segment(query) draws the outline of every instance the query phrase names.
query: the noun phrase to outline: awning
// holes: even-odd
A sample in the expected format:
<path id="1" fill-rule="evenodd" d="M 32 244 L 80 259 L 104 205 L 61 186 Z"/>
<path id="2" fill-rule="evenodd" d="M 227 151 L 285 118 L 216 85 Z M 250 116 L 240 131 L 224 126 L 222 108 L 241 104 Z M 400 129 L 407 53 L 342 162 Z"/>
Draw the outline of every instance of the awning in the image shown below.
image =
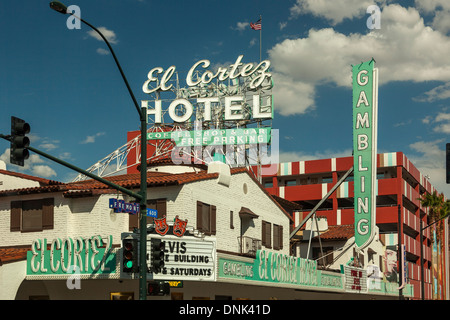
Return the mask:
<path id="1" fill-rule="evenodd" d="M 241 210 L 239 212 L 239 216 L 242 218 L 250 218 L 252 219 L 260 217 L 254 213 L 249 209 L 244 207 L 241 207 Z"/>

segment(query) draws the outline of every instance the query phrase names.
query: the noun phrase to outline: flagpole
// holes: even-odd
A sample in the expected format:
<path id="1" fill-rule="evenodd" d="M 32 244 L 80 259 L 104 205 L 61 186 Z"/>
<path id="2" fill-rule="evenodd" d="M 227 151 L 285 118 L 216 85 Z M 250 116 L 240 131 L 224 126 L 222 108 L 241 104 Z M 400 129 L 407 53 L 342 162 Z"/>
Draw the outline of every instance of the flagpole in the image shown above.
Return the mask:
<path id="1" fill-rule="evenodd" d="M 262 16 L 260 15 L 261 28 L 260 29 L 260 63 L 262 60 L 262 53 L 261 55 L 262 49 L 261 50 L 262 46 Z"/>

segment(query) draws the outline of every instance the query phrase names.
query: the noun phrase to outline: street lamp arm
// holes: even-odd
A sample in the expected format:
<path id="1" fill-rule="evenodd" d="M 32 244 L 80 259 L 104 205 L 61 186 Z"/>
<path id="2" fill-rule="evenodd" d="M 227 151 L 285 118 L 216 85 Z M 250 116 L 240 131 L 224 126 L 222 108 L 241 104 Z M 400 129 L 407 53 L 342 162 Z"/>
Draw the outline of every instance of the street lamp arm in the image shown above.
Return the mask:
<path id="1" fill-rule="evenodd" d="M 444 219 L 448 218 L 448 216 L 446 216 L 441 218 L 437 220 L 436 220 L 432 223 L 421 229 L 422 231 L 430 227 L 440 221 Z"/>
<path id="2" fill-rule="evenodd" d="M 68 13 L 71 14 L 82 22 L 87 25 L 95 31 L 100 35 L 107 45 L 112 55 L 119 70 L 128 90 L 131 97 L 134 103 L 136 109 L 139 114 L 141 120 L 143 115 L 136 99 L 129 84 L 120 64 L 115 54 L 115 53 L 107 39 L 98 29 L 83 19 L 77 16 L 72 13 Z"/>
<path id="3" fill-rule="evenodd" d="M 129 93 L 132 99 L 141 121 L 145 119 L 146 115 L 144 116 L 139 106 L 132 90 L 125 75 L 119 62 L 115 54 L 115 53 L 106 37 L 95 27 L 80 17 L 79 17 L 72 12 L 68 11 L 67 6 L 62 3 L 58 1 L 51 1 L 50 4 L 50 8 L 62 14 L 69 14 L 73 16 L 91 28 L 100 35 L 100 37 L 104 40 L 108 47 L 112 55 L 124 81 L 127 87 Z"/>
<path id="4" fill-rule="evenodd" d="M 146 300 L 146 277 L 147 267 L 145 257 L 147 252 L 146 235 L 147 222 L 146 217 L 147 193 L 147 141 L 146 137 L 147 131 L 147 108 L 144 107 L 140 108 L 128 82 L 114 51 L 105 36 L 95 27 L 86 21 L 77 16 L 72 12 L 68 12 L 68 9 L 65 5 L 58 1 L 52 1 L 50 4 L 50 8 L 62 14 L 69 14 L 75 17 L 98 33 L 107 45 L 114 59 L 129 92 L 139 116 L 141 124 L 141 176 L 140 191 L 136 198 L 140 200 L 140 208 L 141 210 L 139 220 L 140 237 L 139 264 L 139 294 L 140 300 Z"/>

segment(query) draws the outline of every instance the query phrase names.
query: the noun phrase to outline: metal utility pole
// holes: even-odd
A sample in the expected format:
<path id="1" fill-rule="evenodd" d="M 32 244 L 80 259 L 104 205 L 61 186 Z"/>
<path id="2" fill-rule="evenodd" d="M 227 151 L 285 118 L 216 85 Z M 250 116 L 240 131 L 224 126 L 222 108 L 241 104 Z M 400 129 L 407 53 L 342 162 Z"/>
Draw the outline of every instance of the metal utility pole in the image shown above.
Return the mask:
<path id="1" fill-rule="evenodd" d="M 319 202 L 313 209 L 296 228 L 292 231 L 290 235 L 290 239 L 292 239 L 295 235 L 311 217 L 331 195 L 347 178 L 353 171 L 354 170 L 353 165 L 333 187 Z"/>
<path id="2" fill-rule="evenodd" d="M 147 239 L 146 240 L 147 232 L 146 208 L 147 204 L 147 133 L 147 108 L 140 108 L 128 82 L 117 58 L 111 46 L 105 36 L 96 28 L 92 25 L 71 12 L 67 12 L 67 6 L 58 1 L 52 1 L 50 4 L 50 8 L 62 14 L 69 14 L 75 17 L 98 33 L 107 45 L 112 55 L 124 81 L 136 109 L 139 115 L 141 130 L 141 158 L 140 169 L 141 173 L 140 190 L 139 194 L 133 196 L 140 204 L 139 230 L 140 234 L 139 240 L 140 244 L 139 257 L 139 294 L 140 300 L 146 300 L 147 292 L 146 276 L 147 270 L 146 261 Z M 123 190 L 117 189 L 120 191 L 125 192 Z M 91 177 L 93 175 L 87 175 Z"/>

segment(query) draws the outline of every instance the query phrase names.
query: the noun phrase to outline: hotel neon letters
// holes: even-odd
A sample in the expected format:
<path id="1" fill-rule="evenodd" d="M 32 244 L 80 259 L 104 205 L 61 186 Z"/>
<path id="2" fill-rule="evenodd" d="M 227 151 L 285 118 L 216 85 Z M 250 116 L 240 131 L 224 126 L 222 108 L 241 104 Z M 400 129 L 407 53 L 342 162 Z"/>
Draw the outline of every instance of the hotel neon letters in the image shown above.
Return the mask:
<path id="1" fill-rule="evenodd" d="M 238 77 L 251 77 L 248 87 L 250 91 L 254 91 L 263 86 L 267 89 L 271 89 L 271 73 L 267 72 L 270 66 L 270 61 L 266 60 L 262 61 L 256 66 L 252 63 L 243 64 L 241 61 L 244 55 L 240 55 L 235 62 L 227 68 L 219 67 L 215 74 L 210 70 L 205 70 L 201 76 L 195 81 L 193 75 L 199 66 L 205 69 L 210 66 L 209 60 L 201 60 L 195 63 L 188 72 L 186 79 L 186 83 L 190 88 L 207 85 L 215 78 L 220 82 L 227 80 L 233 80 Z M 242 112 L 243 106 L 244 96 L 236 94 L 225 94 L 221 93 L 219 96 L 211 97 L 197 97 L 196 103 L 204 105 L 204 121 L 211 121 L 211 103 L 219 103 L 223 97 L 224 111 L 224 120 L 229 121 L 234 121 L 243 120 L 244 116 Z M 175 66 L 171 66 L 166 70 L 158 66 L 150 70 L 144 83 L 142 88 L 144 93 L 148 94 L 159 91 L 167 91 L 172 89 L 173 85 L 168 83 L 171 79 L 176 70 Z M 171 102 L 168 108 L 168 114 L 173 121 L 180 123 L 188 121 L 192 117 L 194 110 L 192 103 L 187 98 L 177 98 Z M 154 115 L 154 121 L 157 125 L 162 122 L 162 100 L 155 100 L 153 108 L 149 109 L 149 100 L 141 100 L 142 106 L 147 108 L 147 115 Z M 253 104 L 252 113 L 253 118 L 258 119 L 272 119 L 272 111 L 268 112 L 261 112 L 260 103 L 261 98 L 259 94 L 254 94 L 252 97 Z M 182 115 L 177 115 L 175 111 L 179 105 L 183 106 L 185 113 Z M 163 74 L 160 80 L 154 75 Z M 156 84 L 154 88 L 149 87 L 154 83 Z M 269 87 L 263 83 L 270 83 Z M 242 65 L 242 69 L 238 70 Z"/>

